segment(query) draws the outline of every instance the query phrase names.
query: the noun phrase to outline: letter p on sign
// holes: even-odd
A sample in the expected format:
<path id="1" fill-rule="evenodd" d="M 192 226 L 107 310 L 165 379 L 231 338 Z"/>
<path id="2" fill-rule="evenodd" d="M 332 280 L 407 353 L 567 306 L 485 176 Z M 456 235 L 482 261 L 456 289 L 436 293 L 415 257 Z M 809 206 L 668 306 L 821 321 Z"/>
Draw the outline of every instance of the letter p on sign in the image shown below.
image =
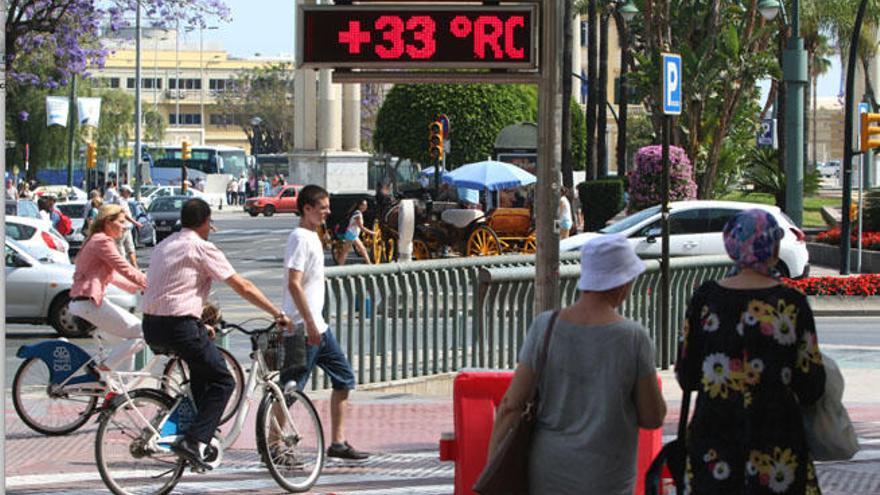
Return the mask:
<path id="1" fill-rule="evenodd" d="M 663 73 L 662 75 L 663 113 L 667 115 L 677 115 L 681 113 L 682 109 L 682 60 L 680 55 L 675 54 L 663 53 L 661 62 Z"/>

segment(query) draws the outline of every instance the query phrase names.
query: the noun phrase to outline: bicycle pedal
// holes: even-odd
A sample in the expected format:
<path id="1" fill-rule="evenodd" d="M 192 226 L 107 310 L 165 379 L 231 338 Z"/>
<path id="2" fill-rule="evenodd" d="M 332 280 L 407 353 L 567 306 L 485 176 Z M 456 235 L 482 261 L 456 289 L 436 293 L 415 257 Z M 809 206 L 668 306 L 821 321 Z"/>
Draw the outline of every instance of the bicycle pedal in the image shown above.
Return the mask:
<path id="1" fill-rule="evenodd" d="M 208 469 L 190 464 L 191 468 L 191 472 L 195 474 L 205 474 L 209 471 Z"/>

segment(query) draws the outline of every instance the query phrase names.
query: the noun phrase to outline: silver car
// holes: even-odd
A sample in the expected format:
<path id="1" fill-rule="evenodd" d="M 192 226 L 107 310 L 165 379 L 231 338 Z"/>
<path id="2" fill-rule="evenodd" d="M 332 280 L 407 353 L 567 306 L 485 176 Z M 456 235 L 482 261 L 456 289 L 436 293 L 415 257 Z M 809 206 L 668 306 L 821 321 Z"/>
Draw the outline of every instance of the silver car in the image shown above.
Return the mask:
<path id="1" fill-rule="evenodd" d="M 71 265 L 57 264 L 44 259 L 39 259 L 21 244 L 8 238 L 5 245 L 6 275 L 6 321 L 40 324 L 48 323 L 63 337 L 80 337 L 88 335 L 93 328 L 88 323 L 70 314 L 68 307 L 70 300 L 69 293 L 72 283 L 75 267 Z M 138 304 L 138 297 L 113 286 L 109 286 L 106 297 L 114 303 L 133 312 Z"/>

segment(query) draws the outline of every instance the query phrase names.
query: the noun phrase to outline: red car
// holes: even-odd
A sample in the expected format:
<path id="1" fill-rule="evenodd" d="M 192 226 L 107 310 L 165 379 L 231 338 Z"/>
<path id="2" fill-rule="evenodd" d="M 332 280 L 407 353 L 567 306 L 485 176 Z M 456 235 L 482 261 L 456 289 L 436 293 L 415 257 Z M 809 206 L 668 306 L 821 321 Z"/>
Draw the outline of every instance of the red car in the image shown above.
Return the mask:
<path id="1" fill-rule="evenodd" d="M 269 217 L 276 213 L 293 213 L 297 212 L 297 197 L 298 191 L 304 186 L 298 185 L 285 185 L 275 192 L 274 196 L 263 196 L 247 199 L 243 210 L 247 212 L 254 218 L 261 213 L 265 216 Z"/>

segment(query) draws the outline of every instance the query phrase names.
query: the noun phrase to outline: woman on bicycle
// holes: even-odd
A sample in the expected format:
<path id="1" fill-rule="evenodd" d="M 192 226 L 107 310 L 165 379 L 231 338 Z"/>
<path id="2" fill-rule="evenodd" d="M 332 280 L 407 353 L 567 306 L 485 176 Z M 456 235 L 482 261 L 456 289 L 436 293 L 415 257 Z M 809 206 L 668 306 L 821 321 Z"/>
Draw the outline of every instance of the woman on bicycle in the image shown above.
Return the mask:
<path id="1" fill-rule="evenodd" d="M 112 284 L 131 293 L 146 288 L 146 276 L 126 261 L 116 248 L 116 240 L 126 233 L 125 216 L 119 205 L 109 204 L 100 207 L 97 217 L 91 223 L 88 236 L 76 258 L 72 287 L 70 293 L 71 301 L 69 307 L 70 312 L 95 326 L 97 330 L 124 339 L 115 345 L 104 363 L 98 363 L 102 369 L 114 369 L 143 346 L 141 322 L 136 316 L 105 298 L 108 284 Z"/>
<path id="2" fill-rule="evenodd" d="M 335 260 L 338 265 L 344 265 L 348 254 L 353 245 L 358 253 L 362 256 L 366 264 L 371 264 L 370 258 L 364 245 L 360 239 L 360 234 L 361 230 L 372 236 L 375 236 L 375 232 L 364 227 L 363 214 L 368 208 L 368 203 L 366 199 L 361 199 L 355 204 L 347 214 L 348 222 L 348 226 L 342 235 L 343 245 L 339 252 Z"/>

